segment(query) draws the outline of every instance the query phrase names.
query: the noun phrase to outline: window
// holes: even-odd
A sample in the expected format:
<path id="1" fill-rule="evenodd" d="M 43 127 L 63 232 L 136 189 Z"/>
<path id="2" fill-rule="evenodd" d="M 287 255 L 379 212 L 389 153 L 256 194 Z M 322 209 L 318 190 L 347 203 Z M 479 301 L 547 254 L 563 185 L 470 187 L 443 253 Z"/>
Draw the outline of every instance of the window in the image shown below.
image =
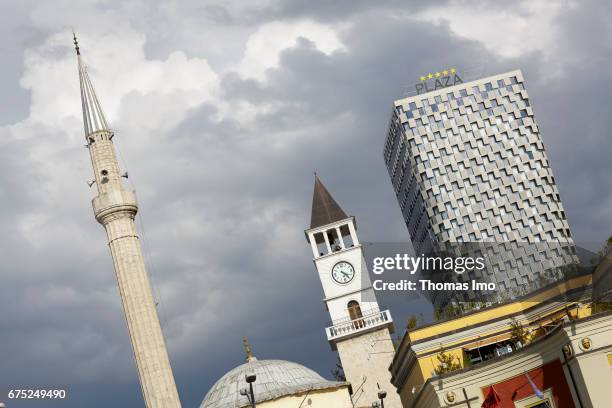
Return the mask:
<path id="1" fill-rule="evenodd" d="M 323 233 L 319 231 L 319 233 L 314 234 L 315 243 L 317 247 L 317 250 L 319 254 L 319 256 L 322 256 L 328 253 Z"/>
<path id="2" fill-rule="evenodd" d="M 345 248 L 349 248 L 354 246 L 354 243 L 348 224 L 347 224 L 340 226 L 341 237 L 342 235 L 342 240 L 345 246 Z"/>
<path id="3" fill-rule="evenodd" d="M 534 395 L 530 396 L 514 402 L 514 406 L 517 408 L 557 408 L 554 402 L 553 394 L 551 389 L 542 390 L 543 398 L 539 398 L 538 396 Z"/>
<path id="4" fill-rule="evenodd" d="M 365 321 L 362 319 L 363 315 L 359 304 L 356 300 L 351 300 L 347 305 L 348 310 L 350 319 L 355 329 L 359 329 L 365 327 Z"/>
<path id="5" fill-rule="evenodd" d="M 355 320 L 355 319 L 363 317 L 360 306 L 358 302 L 354 300 L 351 300 L 348 304 L 347 306 L 351 320 Z"/>
<path id="6" fill-rule="evenodd" d="M 550 402 L 548 399 L 541 402 L 538 402 L 534 405 L 529 405 L 528 408 L 549 408 L 551 407 Z"/>
<path id="7" fill-rule="evenodd" d="M 335 229 L 330 229 L 326 231 L 326 232 L 331 248 L 333 252 L 339 251 L 342 249 L 338 235 Z"/>

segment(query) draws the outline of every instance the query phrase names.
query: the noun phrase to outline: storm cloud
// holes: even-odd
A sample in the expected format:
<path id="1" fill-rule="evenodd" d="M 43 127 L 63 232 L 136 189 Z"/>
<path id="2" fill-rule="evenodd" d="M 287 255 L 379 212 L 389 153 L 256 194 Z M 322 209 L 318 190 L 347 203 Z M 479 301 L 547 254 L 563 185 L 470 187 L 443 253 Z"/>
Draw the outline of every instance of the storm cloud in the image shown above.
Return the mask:
<path id="1" fill-rule="evenodd" d="M 485 75 L 521 68 L 576 243 L 592 247 L 612 234 L 612 174 L 609 94 L 612 89 L 612 7 L 608 1 L 526 1 L 504 6 L 482 1 L 418 2 L 232 1 L 225 2 L 73 2 L 16 2 L 3 6 L 1 31 L 3 55 L 0 79 L 0 225 L 2 229 L 0 279 L 0 390 L 38 386 L 68 388 L 69 400 L 59 403 L 10 402 L 9 407 L 47 406 L 90 407 L 143 405 L 104 231 L 95 221 L 89 203 L 95 192 L 86 185 L 92 170 L 84 144 L 75 53 L 72 47 L 71 28 L 76 30 L 85 62 L 115 134 L 123 166 L 139 196 L 140 212 L 138 223 L 183 406 L 197 406 L 214 381 L 244 360 L 240 337 L 247 335 L 258 358 L 280 358 L 300 362 L 328 377 L 336 362 L 323 333 L 329 317 L 322 302 L 323 294 L 303 232 L 309 223 L 314 170 L 347 213 L 357 216 L 361 241 L 405 241 L 409 239 L 381 155 L 392 102 L 408 93 L 421 74 L 449 67 Z M 407 308 L 392 309 L 400 335 L 407 315 L 414 311 Z"/>

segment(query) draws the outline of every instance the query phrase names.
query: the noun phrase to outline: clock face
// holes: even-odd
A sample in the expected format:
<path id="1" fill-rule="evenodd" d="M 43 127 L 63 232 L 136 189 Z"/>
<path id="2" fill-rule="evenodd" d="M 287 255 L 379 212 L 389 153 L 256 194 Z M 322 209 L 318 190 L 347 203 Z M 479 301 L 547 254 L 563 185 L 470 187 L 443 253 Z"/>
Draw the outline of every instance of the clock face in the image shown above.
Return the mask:
<path id="1" fill-rule="evenodd" d="M 332 269 L 331 274 L 334 281 L 340 284 L 347 284 L 352 281 L 355 275 L 355 271 L 353 266 L 348 262 L 342 261 L 335 264 Z"/>

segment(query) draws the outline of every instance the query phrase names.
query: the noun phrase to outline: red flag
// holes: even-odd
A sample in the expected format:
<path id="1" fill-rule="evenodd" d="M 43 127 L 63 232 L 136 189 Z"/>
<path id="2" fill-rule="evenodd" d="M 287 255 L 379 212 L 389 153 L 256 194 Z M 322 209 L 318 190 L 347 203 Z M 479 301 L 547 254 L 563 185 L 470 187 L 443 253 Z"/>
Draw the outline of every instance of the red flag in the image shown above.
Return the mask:
<path id="1" fill-rule="evenodd" d="M 492 385 L 489 389 L 489 390 L 481 407 L 482 408 L 501 408 L 501 399 L 493 387 Z"/>

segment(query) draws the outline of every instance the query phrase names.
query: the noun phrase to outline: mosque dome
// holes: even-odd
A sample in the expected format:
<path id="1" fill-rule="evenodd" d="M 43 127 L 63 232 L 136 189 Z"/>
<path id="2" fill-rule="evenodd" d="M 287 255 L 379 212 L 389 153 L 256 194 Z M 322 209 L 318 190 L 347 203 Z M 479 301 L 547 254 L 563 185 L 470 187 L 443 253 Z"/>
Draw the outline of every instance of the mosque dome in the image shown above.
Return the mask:
<path id="1" fill-rule="evenodd" d="M 237 367 L 228 372 L 217 381 L 205 396 L 199 408 L 240 408 L 249 406 L 249 402 L 246 396 L 241 395 L 240 390 L 249 388 L 244 377 L 248 374 L 256 374 L 256 380 L 253 384 L 256 403 L 313 390 L 319 390 L 338 387 L 347 383 L 327 381 L 314 371 L 297 363 L 281 360 L 258 360 L 251 356 L 248 362 Z"/>

